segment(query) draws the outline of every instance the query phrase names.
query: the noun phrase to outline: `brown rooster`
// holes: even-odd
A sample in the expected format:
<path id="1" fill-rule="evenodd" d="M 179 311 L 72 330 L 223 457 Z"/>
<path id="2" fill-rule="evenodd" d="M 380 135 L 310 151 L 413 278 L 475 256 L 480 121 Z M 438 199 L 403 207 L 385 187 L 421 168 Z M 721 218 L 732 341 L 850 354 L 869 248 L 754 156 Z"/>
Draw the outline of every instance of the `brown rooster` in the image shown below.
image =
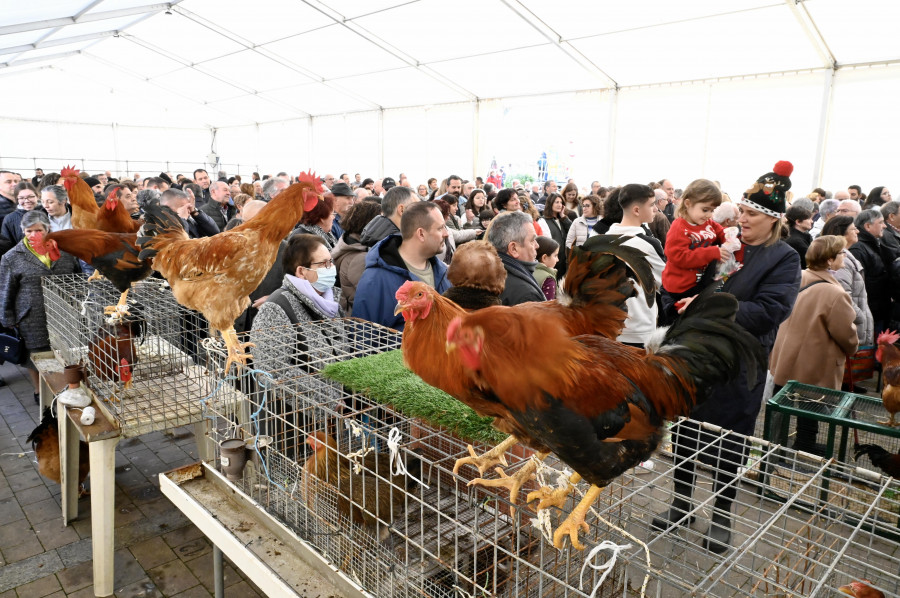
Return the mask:
<path id="1" fill-rule="evenodd" d="M 61 479 L 59 448 L 58 421 L 49 406 L 44 409 L 40 424 L 31 432 L 27 439 L 32 445 L 41 475 L 59 484 Z M 79 485 L 83 488 L 83 483 L 87 476 L 90 468 L 88 445 L 82 440 L 79 444 Z"/>
<path id="2" fill-rule="evenodd" d="M 894 345 L 900 338 L 900 333 L 888 330 L 878 335 L 877 342 L 876 359 L 881 364 L 883 380 L 882 400 L 884 407 L 889 413 L 889 420 L 878 422 L 892 426 L 899 425 L 895 420 L 896 413 L 900 411 L 900 350 Z"/>
<path id="3" fill-rule="evenodd" d="M 146 325 L 138 307 L 133 307 L 134 314 L 124 314 L 110 323 L 102 325 L 90 340 L 87 359 L 89 369 L 99 378 L 104 381 L 111 381 L 116 384 L 121 382 L 126 390 L 132 387 L 133 369 L 138 359 L 138 346 L 142 343 Z"/>
<path id="4" fill-rule="evenodd" d="M 520 318 L 532 324 L 531 342 L 542 343 L 546 335 L 555 335 L 560 332 L 569 337 L 594 333 L 614 340 L 621 332 L 626 318 L 625 302 L 634 292 L 634 286 L 627 276 L 634 274 L 641 283 L 647 297 L 654 297 L 652 272 L 643 253 L 624 244 L 629 238 L 616 236 L 594 236 L 581 247 L 573 247 L 569 254 L 567 275 L 559 298 L 555 301 L 522 304 L 503 308 L 502 312 L 514 319 Z M 458 354 L 445 352 L 447 329 L 452 319 L 467 312 L 421 282 L 406 282 L 397 292 L 398 303 L 394 313 L 402 313 L 406 321 L 402 341 L 404 363 L 427 383 L 444 391 L 468 405 L 481 415 L 503 419 L 506 414 L 505 408 L 469 378 Z M 458 460 L 454 467 L 454 474 L 466 463 L 476 466 L 481 476 L 494 464 L 508 465 L 503 454 L 517 439 L 512 436 L 482 456 L 476 456 L 473 446 L 467 447 L 471 456 Z M 515 504 L 519 490 L 536 469 L 536 464 L 530 461 L 514 475 L 491 480 L 474 480 L 469 483 L 508 488 L 511 502 Z M 482 280 L 485 272 L 495 271 L 495 267 L 480 260 L 471 262 L 473 270 L 468 280 Z M 525 355 L 532 349 L 527 345 L 518 344 L 514 350 Z M 560 361 L 558 356 L 541 365 L 542 370 Z M 508 365 L 517 373 L 520 364 L 512 362 Z M 496 263 L 503 265 L 495 254 Z M 460 279 L 468 279 L 460 272 Z"/>
<path id="5" fill-rule="evenodd" d="M 577 472 L 572 482 L 583 478 L 594 485 L 554 535 L 554 545 L 560 548 L 566 535 L 579 550 L 578 531 L 586 527 L 584 517 L 602 488 L 622 473 L 649 458 L 661 440 L 664 421 L 688 415 L 693 407 L 703 401 L 710 387 L 737 376 L 743 361 L 751 373 L 765 358 L 757 339 L 733 321 L 739 305 L 734 296 L 707 288 L 686 309 L 683 315 L 645 350 L 626 346 L 605 335 L 572 336 L 564 326 L 548 327 L 539 311 L 528 315 L 503 306 L 488 308 L 461 316 L 450 324 L 447 333 L 448 349 L 456 349 L 471 381 L 494 401 L 495 427 L 511 434 L 536 451 L 552 452 Z M 562 495 L 544 495 L 549 504 L 561 504 Z M 611 271 L 612 277 L 625 277 L 624 264 Z"/>
<path id="6" fill-rule="evenodd" d="M 844 594 L 858 598 L 885 598 L 885 594 L 871 585 L 870 582 L 864 580 L 855 582 L 839 587 L 838 591 Z"/>
<path id="7" fill-rule="evenodd" d="M 92 229 L 117 233 L 136 233 L 143 222 L 133 220 L 125 207 L 117 198 L 119 187 L 110 192 L 101 208 L 97 206 L 92 189 L 79 175 L 79 171 L 71 165 L 61 170 L 60 180 L 67 191 L 72 208 L 72 226 L 77 229 Z"/>
<path id="8" fill-rule="evenodd" d="M 249 296 L 259 285 L 275 261 L 280 243 L 299 221 L 305 210 L 312 209 L 322 198 L 323 186 L 315 174 L 301 173 L 298 182 L 277 195 L 251 220 L 230 230 L 205 238 L 189 239 L 178 216 L 170 209 L 157 203 L 148 204 L 145 215 L 146 221 L 137 242 L 141 249 L 139 259 L 152 258 L 152 268 L 161 274 L 171 286 L 175 299 L 182 305 L 202 313 L 213 327 L 222 334 L 228 351 L 224 372 L 228 372 L 232 363 L 245 364 L 251 355 L 244 353 L 244 348 L 253 344 L 239 342 L 234 327 L 235 320 L 250 304 Z"/>
<path id="9" fill-rule="evenodd" d="M 136 245 L 137 234 L 133 233 L 113 233 L 96 230 L 72 230 L 53 231 L 32 242 L 32 247 L 38 254 L 47 255 L 56 262 L 62 250 L 88 263 L 111 282 L 121 295 L 117 305 L 105 307 L 105 313 L 122 315 L 127 313 L 127 296 L 132 284 L 148 277 L 151 271 L 149 261 L 138 259 L 139 251 Z"/>
<path id="10" fill-rule="evenodd" d="M 304 472 L 326 482 L 338 491 L 337 507 L 338 512 L 348 517 L 354 522 L 365 525 L 381 542 L 388 538 L 389 528 L 381 523 L 392 524 L 395 515 L 405 506 L 406 487 L 413 482 L 405 475 L 392 475 L 388 453 L 367 452 L 360 460 L 361 469 L 358 474 L 351 460 L 338 452 L 336 441 L 321 431 L 308 436 L 307 441 L 314 453 L 303 466 Z M 421 460 L 410 458 L 406 464 L 409 474 L 418 478 L 421 470 Z M 314 499 L 313 485 L 309 484 L 302 490 L 307 503 L 312 507 Z"/>

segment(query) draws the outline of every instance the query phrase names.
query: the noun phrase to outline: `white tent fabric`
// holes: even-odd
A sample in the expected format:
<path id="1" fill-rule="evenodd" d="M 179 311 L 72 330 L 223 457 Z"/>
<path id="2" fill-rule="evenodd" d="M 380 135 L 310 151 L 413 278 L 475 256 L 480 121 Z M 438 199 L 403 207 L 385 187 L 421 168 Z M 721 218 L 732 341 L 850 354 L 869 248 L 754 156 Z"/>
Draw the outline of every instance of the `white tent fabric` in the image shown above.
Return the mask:
<path id="1" fill-rule="evenodd" d="M 682 3 L 668 0 L 322 0 L 288 1 L 182 0 L 152 4 L 145 0 L 47 0 L 31 3 L 7 3 L 0 17 L 0 80 L 7 84 L 0 119 L 0 166 L 26 169 L 40 160 L 79 159 L 85 168 L 188 170 L 215 150 L 230 170 L 266 172 L 304 167 L 378 175 L 405 172 L 415 181 L 452 172 L 485 174 L 494 159 L 514 173 L 531 173 L 543 153 L 553 176 L 618 183 L 666 176 L 686 185 L 686 177 L 709 176 L 736 194 L 779 159 L 792 159 L 804 194 L 807 186 L 886 185 L 897 156 L 889 140 L 899 127 L 890 104 L 898 89 L 900 3 L 890 0 L 690 0 Z"/>

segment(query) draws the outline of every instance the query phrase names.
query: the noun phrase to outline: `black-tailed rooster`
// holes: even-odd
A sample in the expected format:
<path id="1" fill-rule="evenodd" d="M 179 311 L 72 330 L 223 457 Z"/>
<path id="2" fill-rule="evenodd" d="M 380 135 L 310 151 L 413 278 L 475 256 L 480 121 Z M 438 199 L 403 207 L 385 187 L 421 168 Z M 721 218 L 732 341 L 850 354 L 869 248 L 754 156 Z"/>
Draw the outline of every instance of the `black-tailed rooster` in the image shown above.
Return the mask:
<path id="1" fill-rule="evenodd" d="M 251 356 L 243 350 L 252 343 L 239 343 L 233 322 L 250 304 L 249 296 L 258 286 L 275 261 L 279 246 L 299 221 L 305 211 L 313 208 L 322 198 L 323 188 L 318 177 L 311 173 L 301 173 L 299 182 L 287 188 L 270 201 L 253 219 L 230 230 L 206 238 L 190 239 L 182 226 L 180 218 L 170 209 L 157 203 L 148 204 L 145 214 L 146 221 L 137 242 L 141 250 L 139 259 L 152 258 L 152 268 L 157 271 L 169 282 L 176 300 L 182 305 L 202 313 L 213 327 L 222 334 L 228 353 L 224 369 L 227 374 L 232 363 L 245 364 Z"/>

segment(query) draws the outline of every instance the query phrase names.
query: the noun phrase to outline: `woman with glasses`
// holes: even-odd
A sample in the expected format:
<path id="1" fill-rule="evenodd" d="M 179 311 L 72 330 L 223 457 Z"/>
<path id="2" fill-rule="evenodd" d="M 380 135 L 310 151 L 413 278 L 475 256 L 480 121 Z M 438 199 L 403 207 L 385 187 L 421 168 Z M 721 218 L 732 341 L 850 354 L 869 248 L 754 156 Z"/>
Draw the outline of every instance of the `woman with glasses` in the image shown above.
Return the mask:
<path id="1" fill-rule="evenodd" d="M 337 240 L 331 231 L 334 220 L 334 196 L 330 193 L 326 193 L 323 200 L 319 200 L 316 206 L 309 211 L 305 211 L 293 234 L 313 234 L 319 236 L 323 241 L 329 251 L 335 248 Z"/>
<path id="2" fill-rule="evenodd" d="M 30 182 L 24 181 L 17 184 L 14 189 L 14 195 L 17 201 L 17 207 L 15 211 L 6 216 L 0 229 L 0 233 L 14 244 L 22 240 L 23 234 L 20 225 L 25 214 L 40 206 L 40 197 L 35 187 Z"/>
<path id="3" fill-rule="evenodd" d="M 331 319 L 344 317 L 344 310 L 340 307 L 341 289 L 335 286 L 337 271 L 328 248 L 321 236 L 309 234 L 294 234 L 289 238 L 282 262 L 285 274 L 282 286 L 268 297 L 253 321 L 249 339 L 257 345 L 253 351 L 255 368 L 275 374 L 278 379 L 311 378 L 305 374 L 313 373 L 332 360 L 331 340 L 343 335 L 342 323 L 337 321 L 325 326 Z M 328 397 L 332 395 L 330 385 L 307 380 L 310 389 L 316 391 L 327 390 Z M 284 328 L 293 324 L 295 335 L 287 335 Z M 321 326 L 310 324 L 321 321 Z"/>

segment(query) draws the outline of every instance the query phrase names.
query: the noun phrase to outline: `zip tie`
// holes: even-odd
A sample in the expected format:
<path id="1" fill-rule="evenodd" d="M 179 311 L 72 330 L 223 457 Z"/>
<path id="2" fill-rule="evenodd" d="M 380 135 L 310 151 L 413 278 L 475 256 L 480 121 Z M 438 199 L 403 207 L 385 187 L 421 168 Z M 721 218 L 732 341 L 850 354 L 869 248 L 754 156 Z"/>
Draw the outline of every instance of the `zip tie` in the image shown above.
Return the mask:
<path id="1" fill-rule="evenodd" d="M 586 568 L 589 566 L 596 571 L 602 571 L 600 578 L 593 588 L 590 598 L 594 598 L 616 563 L 619 551 L 631 548 L 632 544 L 622 545 L 618 545 L 608 540 L 604 540 L 589 552 L 582 567 L 579 579 L 579 588 L 583 588 L 583 576 Z M 611 557 L 604 563 L 600 565 L 591 564 L 591 560 L 603 550 L 608 550 L 612 551 Z"/>
<path id="2" fill-rule="evenodd" d="M 415 481 L 427 490 L 429 486 L 419 479 L 409 473 L 406 468 L 400 455 L 399 447 L 402 437 L 398 428 L 394 427 L 390 430 L 387 442 L 390 454 L 391 471 L 392 475 L 404 475 Z"/>

